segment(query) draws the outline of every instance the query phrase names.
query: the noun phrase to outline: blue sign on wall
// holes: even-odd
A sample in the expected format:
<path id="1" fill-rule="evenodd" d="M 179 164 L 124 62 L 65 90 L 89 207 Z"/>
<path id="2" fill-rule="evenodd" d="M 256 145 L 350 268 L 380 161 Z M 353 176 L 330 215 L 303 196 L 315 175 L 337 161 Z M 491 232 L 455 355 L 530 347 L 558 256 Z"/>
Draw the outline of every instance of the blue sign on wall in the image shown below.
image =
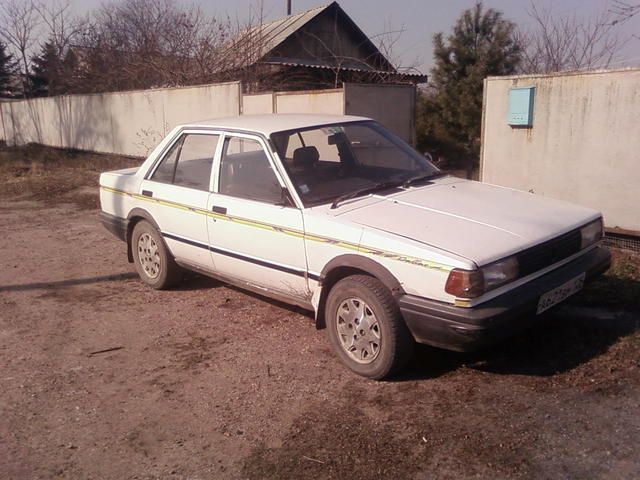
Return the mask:
<path id="1" fill-rule="evenodd" d="M 509 97 L 508 124 L 512 126 L 520 126 L 531 127 L 533 124 L 533 112 L 535 87 L 524 87 L 510 88 Z"/>

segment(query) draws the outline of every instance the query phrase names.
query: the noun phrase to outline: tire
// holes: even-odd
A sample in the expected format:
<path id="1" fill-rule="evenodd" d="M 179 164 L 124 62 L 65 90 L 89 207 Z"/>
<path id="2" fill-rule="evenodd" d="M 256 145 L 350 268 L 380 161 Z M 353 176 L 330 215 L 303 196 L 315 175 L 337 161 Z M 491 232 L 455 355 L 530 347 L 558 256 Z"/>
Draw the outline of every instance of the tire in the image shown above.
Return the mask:
<path id="1" fill-rule="evenodd" d="M 131 246 L 136 270 L 143 282 L 155 289 L 166 289 L 176 284 L 182 277 L 182 270 L 175 262 L 173 257 L 168 250 L 159 232 L 147 220 L 141 220 L 134 227 L 131 240 Z"/>
<path id="2" fill-rule="evenodd" d="M 359 375 L 373 379 L 380 380 L 399 372 L 412 356 L 415 342 L 402 317 L 397 304 L 390 291 L 376 278 L 365 275 L 353 275 L 338 281 L 328 294 L 325 312 L 325 323 L 330 343 L 334 352 L 347 367 Z"/>

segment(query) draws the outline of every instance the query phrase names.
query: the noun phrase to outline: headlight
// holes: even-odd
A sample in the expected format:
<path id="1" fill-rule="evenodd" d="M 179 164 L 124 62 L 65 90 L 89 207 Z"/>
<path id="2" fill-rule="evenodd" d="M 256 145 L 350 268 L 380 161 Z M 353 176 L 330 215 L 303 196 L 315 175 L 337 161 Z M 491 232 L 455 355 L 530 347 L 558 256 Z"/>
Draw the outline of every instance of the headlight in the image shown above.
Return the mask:
<path id="1" fill-rule="evenodd" d="M 599 219 L 581 228 L 581 249 L 586 248 L 598 242 L 602 238 L 603 230 L 603 225 L 602 218 Z"/>
<path id="2" fill-rule="evenodd" d="M 481 268 L 483 272 L 486 292 L 487 291 L 494 289 L 518 278 L 519 272 L 519 264 L 516 257 L 509 257 L 509 258 L 496 262 Z"/>
<path id="3" fill-rule="evenodd" d="M 517 279 L 519 275 L 519 266 L 517 258 L 514 256 L 493 263 L 476 270 L 453 269 L 450 273 L 445 286 L 445 291 L 450 294 L 460 298 L 473 298 L 478 297 L 491 290 Z"/>

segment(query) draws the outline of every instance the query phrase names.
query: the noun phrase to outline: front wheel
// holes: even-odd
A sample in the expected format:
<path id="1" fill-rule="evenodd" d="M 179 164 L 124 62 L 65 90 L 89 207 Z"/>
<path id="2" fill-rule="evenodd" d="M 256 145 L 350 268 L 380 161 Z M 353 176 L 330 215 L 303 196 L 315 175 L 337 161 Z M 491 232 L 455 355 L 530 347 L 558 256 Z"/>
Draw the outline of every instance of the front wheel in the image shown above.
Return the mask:
<path id="1" fill-rule="evenodd" d="M 354 275 L 343 279 L 336 283 L 329 293 L 325 311 L 325 322 L 332 348 L 345 365 L 359 375 L 378 380 L 389 376 L 399 371 L 413 355 L 414 341 L 403 320 L 396 302 L 391 293 L 380 281 L 373 277 L 364 275 Z"/>
<path id="2" fill-rule="evenodd" d="M 136 269 L 141 279 L 147 284 L 155 289 L 165 289 L 173 285 L 179 281 L 182 275 L 181 269 L 175 262 L 167 248 L 159 232 L 148 221 L 142 220 L 134 226 L 131 241 L 131 245 Z"/>

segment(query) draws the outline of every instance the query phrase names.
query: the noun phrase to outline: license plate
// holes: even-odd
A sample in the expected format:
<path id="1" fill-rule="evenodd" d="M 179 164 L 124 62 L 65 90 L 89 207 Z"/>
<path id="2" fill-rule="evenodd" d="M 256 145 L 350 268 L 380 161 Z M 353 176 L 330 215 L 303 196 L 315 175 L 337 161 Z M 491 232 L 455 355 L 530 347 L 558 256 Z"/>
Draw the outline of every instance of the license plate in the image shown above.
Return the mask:
<path id="1" fill-rule="evenodd" d="M 578 292 L 583 288 L 586 274 L 582 273 L 581 275 L 572 279 L 560 286 L 547 292 L 540 297 L 537 308 L 537 314 L 541 313 L 561 302 L 570 296 Z"/>

